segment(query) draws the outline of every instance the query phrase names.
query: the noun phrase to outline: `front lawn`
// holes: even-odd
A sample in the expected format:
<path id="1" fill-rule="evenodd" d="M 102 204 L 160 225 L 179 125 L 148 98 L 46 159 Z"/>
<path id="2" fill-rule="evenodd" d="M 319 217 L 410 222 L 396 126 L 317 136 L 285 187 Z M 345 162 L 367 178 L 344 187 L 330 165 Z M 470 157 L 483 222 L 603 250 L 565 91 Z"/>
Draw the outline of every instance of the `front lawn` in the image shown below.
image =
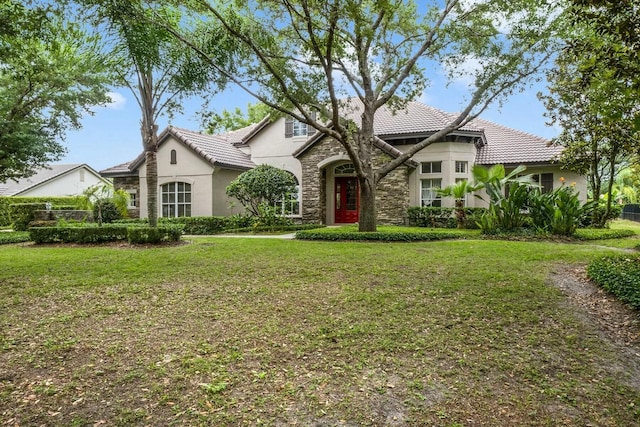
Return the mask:
<path id="1" fill-rule="evenodd" d="M 83 426 L 88 425 L 259 425 L 532 426 L 637 425 L 640 421 L 640 393 L 637 373 L 623 369 L 623 358 L 567 300 L 566 296 L 548 284 L 549 274 L 563 264 L 584 265 L 590 260 L 616 251 L 596 245 L 537 242 L 462 240 L 416 243 L 313 242 L 270 239 L 195 238 L 187 245 L 151 248 L 0 245 L 0 419 L 9 425 Z"/>

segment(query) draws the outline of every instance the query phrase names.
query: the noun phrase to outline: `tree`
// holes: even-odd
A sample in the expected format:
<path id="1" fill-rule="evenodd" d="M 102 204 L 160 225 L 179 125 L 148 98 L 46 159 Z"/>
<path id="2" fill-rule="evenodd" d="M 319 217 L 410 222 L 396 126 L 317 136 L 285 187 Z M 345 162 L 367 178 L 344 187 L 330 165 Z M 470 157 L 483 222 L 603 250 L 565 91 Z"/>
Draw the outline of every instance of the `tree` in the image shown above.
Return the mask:
<path id="1" fill-rule="evenodd" d="M 242 173 L 227 187 L 226 192 L 228 196 L 236 198 L 253 216 L 260 216 L 260 210 L 263 205 L 275 206 L 285 200 L 292 194 L 296 192 L 296 182 L 293 176 L 288 172 L 269 165 L 260 165 L 260 166 Z"/>
<path id="2" fill-rule="evenodd" d="M 158 120 L 163 115 L 171 117 L 182 110 L 183 100 L 194 95 L 211 96 L 216 89 L 224 85 L 224 81 L 212 65 L 226 62 L 234 46 L 224 32 L 209 26 L 208 32 L 196 41 L 198 48 L 207 53 L 208 62 L 204 62 L 190 50 L 186 50 L 166 31 L 165 27 L 188 26 L 190 17 L 184 13 L 184 8 L 172 7 L 165 1 L 95 0 L 79 0 L 95 25 L 100 26 L 109 38 L 107 42 L 111 54 L 116 60 L 114 67 L 119 84 L 129 88 L 139 105 L 142 115 L 140 128 L 147 172 L 147 202 L 149 226 L 157 227 L 157 199 L 158 187 L 157 172 Z M 152 19 L 162 20 L 163 26 L 148 25 Z"/>
<path id="3" fill-rule="evenodd" d="M 513 0 L 508 2 L 496 0 L 477 2 L 454 0 L 423 2 L 400 0 L 282 0 L 266 2 L 239 2 L 226 9 L 204 0 L 193 0 L 197 8 L 206 12 L 208 21 L 219 22 L 253 54 L 234 72 L 222 70 L 230 79 L 270 107 L 314 127 L 325 137 L 332 138 L 342 146 L 354 165 L 359 184 L 360 198 L 359 230 L 376 231 L 376 185 L 391 172 L 421 150 L 477 117 L 490 103 L 523 87 L 540 69 L 554 50 L 554 37 L 559 29 L 559 5 L 554 1 Z M 475 82 L 461 113 L 451 119 L 448 125 L 408 149 L 405 153 L 378 166 L 374 166 L 376 136 L 374 130 L 376 111 L 386 105 L 400 111 L 407 101 L 418 97 L 428 85 L 427 67 L 436 72 L 445 70 L 451 80 L 465 74 Z M 185 35 L 175 31 L 176 36 L 196 51 L 198 46 Z M 473 71 L 467 73 L 469 63 L 478 64 Z M 355 97 L 355 102 L 344 102 L 345 97 Z M 356 118 L 352 120 L 344 119 L 350 114 Z"/>
<path id="4" fill-rule="evenodd" d="M 98 54 L 97 39 L 89 35 L 77 25 L 63 19 L 64 11 L 42 5 L 29 9 L 23 3 L 10 0 L 0 0 L 0 182 L 33 175 L 37 169 L 61 158 L 66 150 L 60 141 L 64 139 L 66 130 L 79 128 L 83 113 L 91 113 L 90 107 L 107 102 L 107 85 L 109 81 L 105 58 Z"/>
<path id="5" fill-rule="evenodd" d="M 213 134 L 221 132 L 237 130 L 259 122 L 268 116 L 276 117 L 278 115 L 272 109 L 265 104 L 259 102 L 254 104 L 249 102 L 246 113 L 237 107 L 232 111 L 224 109 L 221 113 L 213 112 L 204 113 L 203 117 L 206 122 L 205 126 L 208 133 Z"/>
<path id="6" fill-rule="evenodd" d="M 547 116 L 552 124 L 560 125 L 562 132 L 553 142 L 566 148 L 559 160 L 565 167 L 587 176 L 592 198 L 597 201 L 605 194 L 606 205 L 604 210 L 594 208 L 592 221 L 594 226 L 604 226 L 611 210 L 613 188 L 617 173 L 628 160 L 639 153 L 640 127 L 640 110 L 637 99 L 640 80 L 632 70 L 640 71 L 640 67 L 634 59 L 638 53 L 637 46 L 627 43 L 637 35 L 627 35 L 627 30 L 611 26 L 609 22 L 620 22 L 620 17 L 613 11 L 617 9 L 611 2 L 594 0 L 590 1 L 575 1 L 569 13 L 576 25 L 566 47 L 556 61 L 556 67 L 548 72 L 548 79 L 550 83 L 549 94 L 541 96 L 548 110 Z M 624 1 L 619 4 L 622 17 L 640 23 L 636 16 L 628 16 L 628 2 Z"/>

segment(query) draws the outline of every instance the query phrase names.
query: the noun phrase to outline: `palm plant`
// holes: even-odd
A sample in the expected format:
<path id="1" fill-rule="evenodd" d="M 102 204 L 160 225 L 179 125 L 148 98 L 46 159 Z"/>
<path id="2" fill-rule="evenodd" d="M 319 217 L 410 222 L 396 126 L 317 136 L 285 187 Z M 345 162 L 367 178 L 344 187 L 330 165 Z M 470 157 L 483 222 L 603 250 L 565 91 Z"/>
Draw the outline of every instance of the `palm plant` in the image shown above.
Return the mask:
<path id="1" fill-rule="evenodd" d="M 453 197 L 455 201 L 455 209 L 457 228 L 461 229 L 465 228 L 466 220 L 466 215 L 464 201 L 467 194 L 474 192 L 478 188 L 478 184 L 473 184 L 466 180 L 461 180 L 452 185 L 448 186 L 443 189 L 437 190 L 438 194 L 444 197 Z"/>

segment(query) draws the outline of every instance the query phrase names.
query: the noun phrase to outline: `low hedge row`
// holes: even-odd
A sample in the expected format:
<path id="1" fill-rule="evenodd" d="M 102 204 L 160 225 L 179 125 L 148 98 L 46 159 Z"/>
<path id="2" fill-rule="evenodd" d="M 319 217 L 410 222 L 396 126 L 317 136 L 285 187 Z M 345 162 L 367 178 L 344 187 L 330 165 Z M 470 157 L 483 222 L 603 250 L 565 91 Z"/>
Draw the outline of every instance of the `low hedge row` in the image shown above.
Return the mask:
<path id="1" fill-rule="evenodd" d="M 409 225 L 421 227 L 456 228 L 457 224 L 454 208 L 438 207 L 411 207 L 407 209 L 407 214 Z M 465 228 L 470 229 L 478 229 L 476 222 L 479 221 L 483 213 L 487 211 L 485 208 L 465 208 L 465 213 L 466 217 Z"/>
<path id="2" fill-rule="evenodd" d="M 458 239 L 472 236 L 468 231 L 449 230 L 443 231 L 388 231 L 366 232 L 360 232 L 356 230 L 332 229 L 317 229 L 315 230 L 305 230 L 296 232 L 295 239 L 306 240 L 343 241 L 367 241 L 400 242 L 431 241 L 437 240 Z"/>
<path id="3" fill-rule="evenodd" d="M 122 224 L 106 224 L 101 227 L 93 226 L 76 227 L 72 226 L 54 227 L 36 227 L 30 228 L 29 232 L 31 240 L 38 244 L 47 243 L 100 243 L 126 240 L 130 243 L 135 244 L 149 243 L 172 242 L 179 241 L 182 234 L 182 227 L 175 225 L 168 225 L 160 226 L 156 229 L 142 226 L 134 226 Z"/>
<path id="4" fill-rule="evenodd" d="M 30 237 L 29 232 L 25 231 L 21 231 L 17 232 L 13 231 L 14 232 L 0 232 L 0 245 L 5 244 L 19 243 L 26 242 L 30 241 Z"/>
<path id="5" fill-rule="evenodd" d="M 634 236 L 636 234 L 633 230 L 623 229 L 616 230 L 612 229 L 600 229 L 586 228 L 577 229 L 572 238 L 579 240 L 597 240 L 614 239 L 630 237 Z"/>
<path id="6" fill-rule="evenodd" d="M 640 255 L 634 254 L 620 255 L 605 257 L 592 261 L 589 265 L 587 271 L 588 277 L 604 289 L 610 292 L 622 301 L 626 302 L 635 308 L 640 310 Z"/>
<path id="7" fill-rule="evenodd" d="M 228 217 L 189 217 L 167 218 L 158 218 L 158 225 L 182 225 L 185 234 L 196 235 L 208 235 L 221 233 L 231 229 L 240 229 L 252 226 L 252 218 L 245 216 L 235 215 Z M 132 220 L 128 219 L 114 221 L 114 224 L 147 224 L 149 220 L 145 219 Z"/>

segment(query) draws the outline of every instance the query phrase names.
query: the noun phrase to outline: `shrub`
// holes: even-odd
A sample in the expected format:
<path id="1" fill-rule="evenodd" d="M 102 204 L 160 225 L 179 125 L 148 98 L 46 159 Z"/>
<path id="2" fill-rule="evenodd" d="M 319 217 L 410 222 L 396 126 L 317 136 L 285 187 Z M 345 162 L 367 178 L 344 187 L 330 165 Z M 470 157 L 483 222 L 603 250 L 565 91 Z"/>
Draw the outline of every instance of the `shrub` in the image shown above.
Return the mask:
<path id="1" fill-rule="evenodd" d="M 577 229 L 573 237 L 579 240 L 597 240 L 612 239 L 625 238 L 635 236 L 635 232 L 632 230 L 619 230 L 591 228 L 587 228 L 583 229 Z"/>
<path id="2" fill-rule="evenodd" d="M 421 230 L 417 231 L 401 230 L 383 230 L 375 232 L 359 232 L 354 228 L 348 227 L 346 228 L 332 228 L 298 231 L 296 234 L 296 239 L 305 240 L 344 241 L 371 241 L 394 242 L 405 242 L 426 241 L 464 238 L 470 236 L 470 232 L 466 231 L 451 230 L 443 231 L 425 231 Z"/>
<path id="3" fill-rule="evenodd" d="M 591 262 L 588 267 L 587 274 L 591 279 L 604 289 L 612 293 L 622 301 L 632 305 L 635 309 L 640 309 L 640 255 L 626 255 L 626 254 L 597 259 Z"/>
<path id="4" fill-rule="evenodd" d="M 171 242 L 179 241 L 182 234 L 182 227 L 179 225 L 170 225 L 160 226 L 156 229 L 144 226 L 134 226 L 123 224 L 107 224 L 100 227 L 96 225 L 77 227 L 72 226 L 52 227 L 38 227 L 30 228 L 30 238 L 36 243 L 99 243 L 128 240 L 131 244 L 148 243 Z"/>
<path id="5" fill-rule="evenodd" d="M 104 201 L 101 205 L 95 204 L 93 207 L 93 218 L 98 218 L 99 212 L 101 215 L 102 223 L 112 223 L 118 219 L 122 219 L 122 215 L 120 210 L 113 201 Z"/>
<path id="6" fill-rule="evenodd" d="M 14 204 L 10 205 L 10 217 L 13 224 L 13 229 L 16 231 L 27 231 L 29 223 L 34 220 L 34 212 L 37 210 L 42 210 L 46 209 L 46 203 L 23 203 L 21 204 Z"/>
<path id="7" fill-rule="evenodd" d="M 8 244 L 25 242 L 30 241 L 30 237 L 29 232 L 23 231 L 17 231 L 12 232 L 0 232 L 0 245 L 4 244 Z"/>
<path id="8" fill-rule="evenodd" d="M 454 208 L 430 207 L 410 207 L 407 211 L 408 221 L 409 219 L 409 225 L 421 227 L 454 228 L 456 227 L 456 221 L 453 215 L 454 211 Z"/>
<path id="9" fill-rule="evenodd" d="M 278 209 L 276 207 L 265 204 L 267 203 L 263 203 L 258 206 L 258 215 L 253 218 L 253 228 L 269 227 L 284 226 L 292 225 L 291 221 L 288 217 L 282 216 L 278 213 Z"/>
<path id="10" fill-rule="evenodd" d="M 613 204 L 608 215 L 605 218 L 606 207 L 605 202 L 601 201 L 593 207 L 591 213 L 583 218 L 580 223 L 580 228 L 586 228 L 590 227 L 599 228 L 607 227 L 611 221 L 620 217 L 622 212 L 623 207 L 619 205 Z"/>
<path id="11" fill-rule="evenodd" d="M 98 243 L 125 240 L 127 237 L 127 225 L 120 225 L 111 224 L 101 227 L 93 226 L 74 227 L 70 226 L 58 227 L 33 227 L 29 229 L 31 239 L 36 243 Z"/>
<path id="12" fill-rule="evenodd" d="M 143 226 L 143 227 L 136 226 L 128 227 L 127 230 L 127 239 L 130 244 L 155 244 L 163 242 L 175 242 L 179 241 L 183 232 L 183 227 L 180 225 L 163 225 L 156 228 Z"/>
<path id="13" fill-rule="evenodd" d="M 537 230 L 555 235 L 568 236 L 572 236 L 585 217 L 589 216 L 593 205 L 589 203 L 582 205 L 574 188 L 562 186 L 561 187 L 549 193 L 543 193 L 537 188 L 533 189 L 529 195 L 529 208 L 532 224 Z"/>

